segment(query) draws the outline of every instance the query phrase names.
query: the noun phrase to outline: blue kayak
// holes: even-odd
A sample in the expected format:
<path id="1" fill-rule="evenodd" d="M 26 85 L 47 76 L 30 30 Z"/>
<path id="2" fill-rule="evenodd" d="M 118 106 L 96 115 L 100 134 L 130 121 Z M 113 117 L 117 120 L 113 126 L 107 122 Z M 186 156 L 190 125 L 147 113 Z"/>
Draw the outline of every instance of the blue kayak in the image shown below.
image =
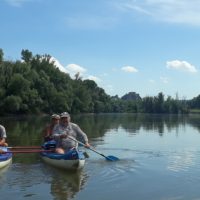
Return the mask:
<path id="1" fill-rule="evenodd" d="M 10 163 L 12 162 L 12 154 L 10 151 L 9 153 L 7 147 L 1 147 L 0 145 L 0 150 L 4 152 L 2 153 L 0 153 L 0 169 L 6 166 Z"/>
<path id="2" fill-rule="evenodd" d="M 65 154 L 60 154 L 52 152 L 42 152 L 40 153 L 42 160 L 43 160 L 50 165 L 56 167 L 71 170 L 78 170 L 83 168 L 85 163 L 85 157 L 83 152 L 76 148 L 73 148 Z M 48 141 L 50 142 L 46 142 L 43 146 L 42 144 L 43 149 L 48 150 L 54 148 L 55 148 L 55 141 Z"/>

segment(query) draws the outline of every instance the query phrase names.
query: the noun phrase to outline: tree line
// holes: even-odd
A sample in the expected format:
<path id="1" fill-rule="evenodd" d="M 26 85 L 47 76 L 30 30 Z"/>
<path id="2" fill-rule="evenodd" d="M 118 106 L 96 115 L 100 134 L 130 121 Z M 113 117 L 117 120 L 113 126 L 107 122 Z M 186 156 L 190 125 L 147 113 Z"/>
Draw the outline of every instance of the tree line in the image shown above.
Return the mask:
<path id="1" fill-rule="evenodd" d="M 165 98 L 164 94 L 161 92 L 156 96 L 153 97 L 149 96 L 141 98 L 137 94 L 137 98 L 120 98 L 117 96 L 111 96 L 105 93 L 104 89 L 100 88 L 93 80 L 82 80 L 82 79 L 77 72 L 73 80 L 67 73 L 61 72 L 51 60 L 51 56 L 47 54 L 43 55 L 38 55 L 40 54 L 33 55 L 31 51 L 24 49 L 21 52 L 21 59 L 16 61 L 4 60 L 4 53 L 2 49 L 0 49 L 0 115 L 9 114 L 22 114 L 59 113 L 65 111 L 72 113 L 120 113 L 124 112 L 137 113 L 188 113 L 191 108 L 200 108 L 200 96 L 188 101 L 170 97 Z"/>

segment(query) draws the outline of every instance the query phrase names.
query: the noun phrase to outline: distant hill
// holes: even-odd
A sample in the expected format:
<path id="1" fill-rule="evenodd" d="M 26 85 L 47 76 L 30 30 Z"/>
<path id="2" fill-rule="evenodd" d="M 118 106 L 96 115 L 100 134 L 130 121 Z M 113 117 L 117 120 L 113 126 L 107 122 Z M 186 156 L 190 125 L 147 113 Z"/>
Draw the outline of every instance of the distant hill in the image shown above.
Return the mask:
<path id="1" fill-rule="evenodd" d="M 122 100 L 141 100 L 141 99 L 140 95 L 134 92 L 129 92 L 129 93 L 124 95 L 124 96 L 121 97 Z"/>

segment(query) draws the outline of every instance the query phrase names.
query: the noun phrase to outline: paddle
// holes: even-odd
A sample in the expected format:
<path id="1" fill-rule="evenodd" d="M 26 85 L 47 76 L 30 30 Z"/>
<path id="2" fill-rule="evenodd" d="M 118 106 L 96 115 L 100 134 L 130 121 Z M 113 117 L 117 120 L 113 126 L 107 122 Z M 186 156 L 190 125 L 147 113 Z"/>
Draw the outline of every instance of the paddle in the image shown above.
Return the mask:
<path id="1" fill-rule="evenodd" d="M 10 149 L 31 149 L 29 150 L 34 149 L 39 149 L 43 148 L 48 149 L 55 149 L 56 146 L 55 141 L 53 142 L 48 141 L 50 142 L 45 142 L 45 144 L 41 146 L 21 146 L 9 147 L 6 148 Z"/>
<path id="2" fill-rule="evenodd" d="M 18 146 L 14 147 L 6 147 L 9 149 L 40 149 L 43 147 L 39 146 Z"/>
<path id="3" fill-rule="evenodd" d="M 11 153 L 34 153 L 47 152 L 54 152 L 51 150 L 28 150 L 14 151 L 4 151 L 0 149 L 0 154 Z"/>
<path id="4" fill-rule="evenodd" d="M 103 154 L 95 150 L 94 148 L 90 147 L 86 147 L 84 143 L 81 142 L 70 136 L 68 136 L 70 139 L 82 145 L 86 148 L 91 150 L 92 151 L 104 157 L 105 158 L 107 159 L 105 160 L 112 161 L 116 161 L 120 159 L 116 157 L 111 155 L 107 156 L 106 156 Z"/>

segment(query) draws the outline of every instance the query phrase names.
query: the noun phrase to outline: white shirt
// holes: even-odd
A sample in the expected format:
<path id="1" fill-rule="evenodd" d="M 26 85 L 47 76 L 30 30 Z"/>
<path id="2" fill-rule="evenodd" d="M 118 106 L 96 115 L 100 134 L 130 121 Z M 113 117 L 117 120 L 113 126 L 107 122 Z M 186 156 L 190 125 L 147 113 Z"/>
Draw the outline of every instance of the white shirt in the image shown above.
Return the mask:
<path id="1" fill-rule="evenodd" d="M 52 135 L 54 139 L 55 139 L 57 143 L 57 147 L 60 147 L 67 150 L 73 147 L 77 147 L 78 143 L 68 137 L 67 136 L 70 136 L 78 140 L 80 140 L 84 143 L 88 143 L 88 139 L 86 134 L 82 131 L 78 125 L 70 122 L 69 123 L 67 126 L 64 126 L 61 124 L 56 125 L 53 130 L 53 134 Z M 65 135 L 66 137 L 64 138 L 60 138 L 61 135 Z"/>
<path id="2" fill-rule="evenodd" d="M 0 139 L 6 138 L 7 136 L 6 135 L 6 131 L 4 126 L 0 125 Z"/>

